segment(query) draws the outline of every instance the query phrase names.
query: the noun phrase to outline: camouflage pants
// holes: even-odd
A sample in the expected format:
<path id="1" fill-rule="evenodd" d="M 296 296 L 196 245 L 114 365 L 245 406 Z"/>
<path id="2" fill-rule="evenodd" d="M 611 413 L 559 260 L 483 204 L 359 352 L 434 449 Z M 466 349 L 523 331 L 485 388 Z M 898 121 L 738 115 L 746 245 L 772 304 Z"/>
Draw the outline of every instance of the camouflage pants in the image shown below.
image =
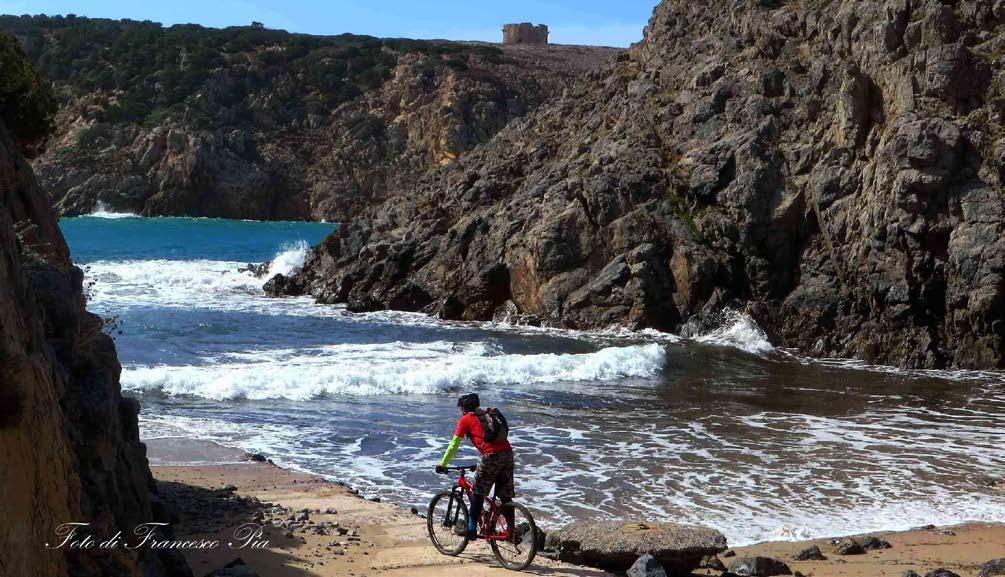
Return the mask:
<path id="1" fill-rule="evenodd" d="M 512 451 L 501 451 L 482 456 L 475 475 L 473 492 L 480 495 L 487 496 L 490 492 L 493 485 L 495 485 L 495 494 L 496 498 L 512 499 L 515 495 L 514 474 L 514 460 Z"/>

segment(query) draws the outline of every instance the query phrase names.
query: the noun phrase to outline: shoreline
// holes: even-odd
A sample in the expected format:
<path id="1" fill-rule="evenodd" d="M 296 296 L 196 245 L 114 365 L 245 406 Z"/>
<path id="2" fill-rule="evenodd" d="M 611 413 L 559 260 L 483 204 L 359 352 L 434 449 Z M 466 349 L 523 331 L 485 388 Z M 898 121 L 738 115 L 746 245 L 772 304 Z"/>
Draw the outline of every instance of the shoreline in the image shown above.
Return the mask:
<path id="1" fill-rule="evenodd" d="M 422 577 L 457 574 L 473 577 L 502 574 L 484 543 L 475 543 L 457 559 L 438 554 L 427 541 L 424 518 L 402 506 L 365 497 L 349 484 L 260 461 L 229 464 L 150 465 L 163 495 L 178 511 L 177 538 L 213 538 L 225 541 L 244 522 L 262 523 L 267 527 L 264 537 L 270 544 L 267 549 L 236 551 L 225 548 L 184 552 L 197 577 L 223 566 L 239 557 L 264 577 L 403 575 Z M 727 565 L 736 558 L 759 555 L 785 561 L 792 570 L 817 577 L 859 577 L 898 576 L 910 569 L 922 574 L 944 566 L 964 577 L 977 574 L 981 565 L 1005 552 L 1005 519 L 1002 523 L 968 522 L 959 525 L 868 533 L 889 541 L 893 547 L 858 555 L 833 555 L 831 537 L 789 541 L 768 541 L 734 548 L 737 557 L 718 556 Z M 533 568 L 537 574 L 548 576 L 606 577 L 609 573 L 596 569 L 555 562 L 539 555 Z M 792 554 L 812 545 L 818 545 L 828 560 L 814 561 L 793 561 Z M 719 575 L 719 570 L 701 569 L 695 575 Z M 306 511 L 305 526 L 298 530 L 296 520 Z M 339 535 L 333 524 L 350 533 L 346 536 Z"/>

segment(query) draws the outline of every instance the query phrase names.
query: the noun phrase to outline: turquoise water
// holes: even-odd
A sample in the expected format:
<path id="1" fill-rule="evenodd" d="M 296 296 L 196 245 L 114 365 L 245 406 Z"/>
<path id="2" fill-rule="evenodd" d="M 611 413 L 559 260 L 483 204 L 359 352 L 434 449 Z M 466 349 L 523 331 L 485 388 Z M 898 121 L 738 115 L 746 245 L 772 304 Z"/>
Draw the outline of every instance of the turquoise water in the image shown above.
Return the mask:
<path id="1" fill-rule="evenodd" d="M 227 261 L 261 262 L 273 258 L 281 247 L 301 241 L 314 245 L 334 229 L 334 224 L 298 222 L 268 222 L 199 218 L 107 218 L 82 217 L 61 219 L 60 225 L 73 254 L 74 261 L 81 264 L 104 259 L 125 260 L 129 259 L 142 260 L 158 259 L 179 260 L 205 259 Z"/>
<path id="2" fill-rule="evenodd" d="M 269 299 L 260 290 L 265 279 L 237 270 L 245 264 L 271 260 L 270 273 L 289 273 L 301 266 L 309 247 L 335 228 L 332 224 L 256 222 L 177 218 L 125 218 L 68 218 L 60 221 L 74 257 L 85 270 L 90 309 L 117 318 L 123 334 L 116 336 L 125 393 L 141 399 L 141 435 L 147 440 L 171 437 L 206 440 L 267 455 L 281 464 L 349 481 L 367 493 L 420 508 L 445 481 L 432 472 L 457 419 L 455 401 L 460 392 L 475 391 L 508 414 L 518 461 L 517 484 L 520 495 L 549 526 L 573 518 L 617 517 L 683 521 L 718 527 L 735 544 L 770 538 L 802 538 L 978 520 L 1005 520 L 1003 497 L 973 480 L 1005 469 L 1005 385 L 999 373 L 904 372 L 847 361 L 814 361 L 774 348 L 751 319 L 735 314 L 719 329 L 694 339 L 619 330 L 595 333 L 519 328 L 501 324 L 445 322 L 415 314 L 387 312 L 351 315 L 343 307 L 318 305 L 307 298 Z M 459 460 L 475 458 L 466 448 Z"/>

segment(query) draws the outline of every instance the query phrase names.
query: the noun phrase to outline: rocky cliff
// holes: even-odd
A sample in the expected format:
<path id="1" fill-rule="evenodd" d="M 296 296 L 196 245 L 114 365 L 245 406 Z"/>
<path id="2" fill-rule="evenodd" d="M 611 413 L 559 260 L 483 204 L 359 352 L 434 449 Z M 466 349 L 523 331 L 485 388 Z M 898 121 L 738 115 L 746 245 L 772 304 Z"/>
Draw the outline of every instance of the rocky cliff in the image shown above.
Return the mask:
<path id="1" fill-rule="evenodd" d="M 619 50 L 582 47 L 500 47 L 484 44 L 373 38 L 361 36 L 307 36 L 255 26 L 219 30 L 190 25 L 165 28 L 156 23 L 42 16 L 38 17 L 0 17 L 0 29 L 16 35 L 45 77 L 53 80 L 60 105 L 56 135 L 33 165 L 44 189 L 51 191 L 60 214 L 90 213 L 98 206 L 150 215 L 178 215 L 265 219 L 323 219 L 346 222 L 368 205 L 384 200 L 386 190 L 399 190 L 424 173 L 451 162 L 566 87 L 581 72 L 612 57 Z"/>
<path id="2" fill-rule="evenodd" d="M 584 329 L 616 324 L 684 332 L 699 330 L 727 306 L 747 310 L 776 343 L 819 356 L 847 356 L 908 367 L 1005 367 L 1005 236 L 1003 232 L 1005 161 L 1005 2 L 988 0 L 720 0 L 710 3 L 664 0 L 657 6 L 640 42 L 606 68 L 590 73 L 562 96 L 509 125 L 487 143 L 422 181 L 393 191 L 392 199 L 319 244 L 300 275 L 271 284 L 275 292 L 312 294 L 323 302 L 347 302 L 352 310 L 390 308 L 427 311 L 447 318 L 484 319 L 499 317 Z"/>
<path id="3" fill-rule="evenodd" d="M 150 551 L 46 549 L 45 543 L 60 543 L 56 528 L 66 522 L 89 522 L 88 533 L 107 539 L 121 529 L 126 535 L 139 523 L 165 521 L 166 514 L 157 497 L 137 428 L 138 402 L 120 396 L 119 367 L 113 342 L 103 331 L 103 320 L 85 310 L 81 270 L 73 266 L 49 203 L 22 153 L 39 150 L 48 121 L 46 107 L 35 104 L 45 99 L 43 87 L 11 38 L 0 37 L 0 290 L 0 540 L 0 577 L 47 576 L 191 576 L 183 560 L 175 553 Z"/>

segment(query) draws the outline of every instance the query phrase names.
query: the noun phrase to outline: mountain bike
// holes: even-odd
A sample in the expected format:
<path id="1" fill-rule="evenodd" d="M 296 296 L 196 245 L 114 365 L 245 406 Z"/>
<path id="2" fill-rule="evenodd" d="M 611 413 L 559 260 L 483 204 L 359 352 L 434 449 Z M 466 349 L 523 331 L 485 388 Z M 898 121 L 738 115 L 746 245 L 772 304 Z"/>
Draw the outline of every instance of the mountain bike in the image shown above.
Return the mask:
<path id="1" fill-rule="evenodd" d="M 535 557 L 538 547 L 538 530 L 530 512 L 524 505 L 513 502 L 498 504 L 494 495 L 485 497 L 485 505 L 482 516 L 478 523 L 477 538 L 487 541 L 495 557 L 504 568 L 520 571 L 527 568 Z M 475 465 L 445 467 L 444 473 L 459 472 L 459 477 L 451 489 L 435 495 L 430 502 L 427 514 L 427 531 L 434 547 L 442 554 L 456 556 L 464 551 L 470 540 L 466 533 L 470 500 L 472 496 L 472 486 L 465 476 L 465 472 L 477 470 Z"/>

